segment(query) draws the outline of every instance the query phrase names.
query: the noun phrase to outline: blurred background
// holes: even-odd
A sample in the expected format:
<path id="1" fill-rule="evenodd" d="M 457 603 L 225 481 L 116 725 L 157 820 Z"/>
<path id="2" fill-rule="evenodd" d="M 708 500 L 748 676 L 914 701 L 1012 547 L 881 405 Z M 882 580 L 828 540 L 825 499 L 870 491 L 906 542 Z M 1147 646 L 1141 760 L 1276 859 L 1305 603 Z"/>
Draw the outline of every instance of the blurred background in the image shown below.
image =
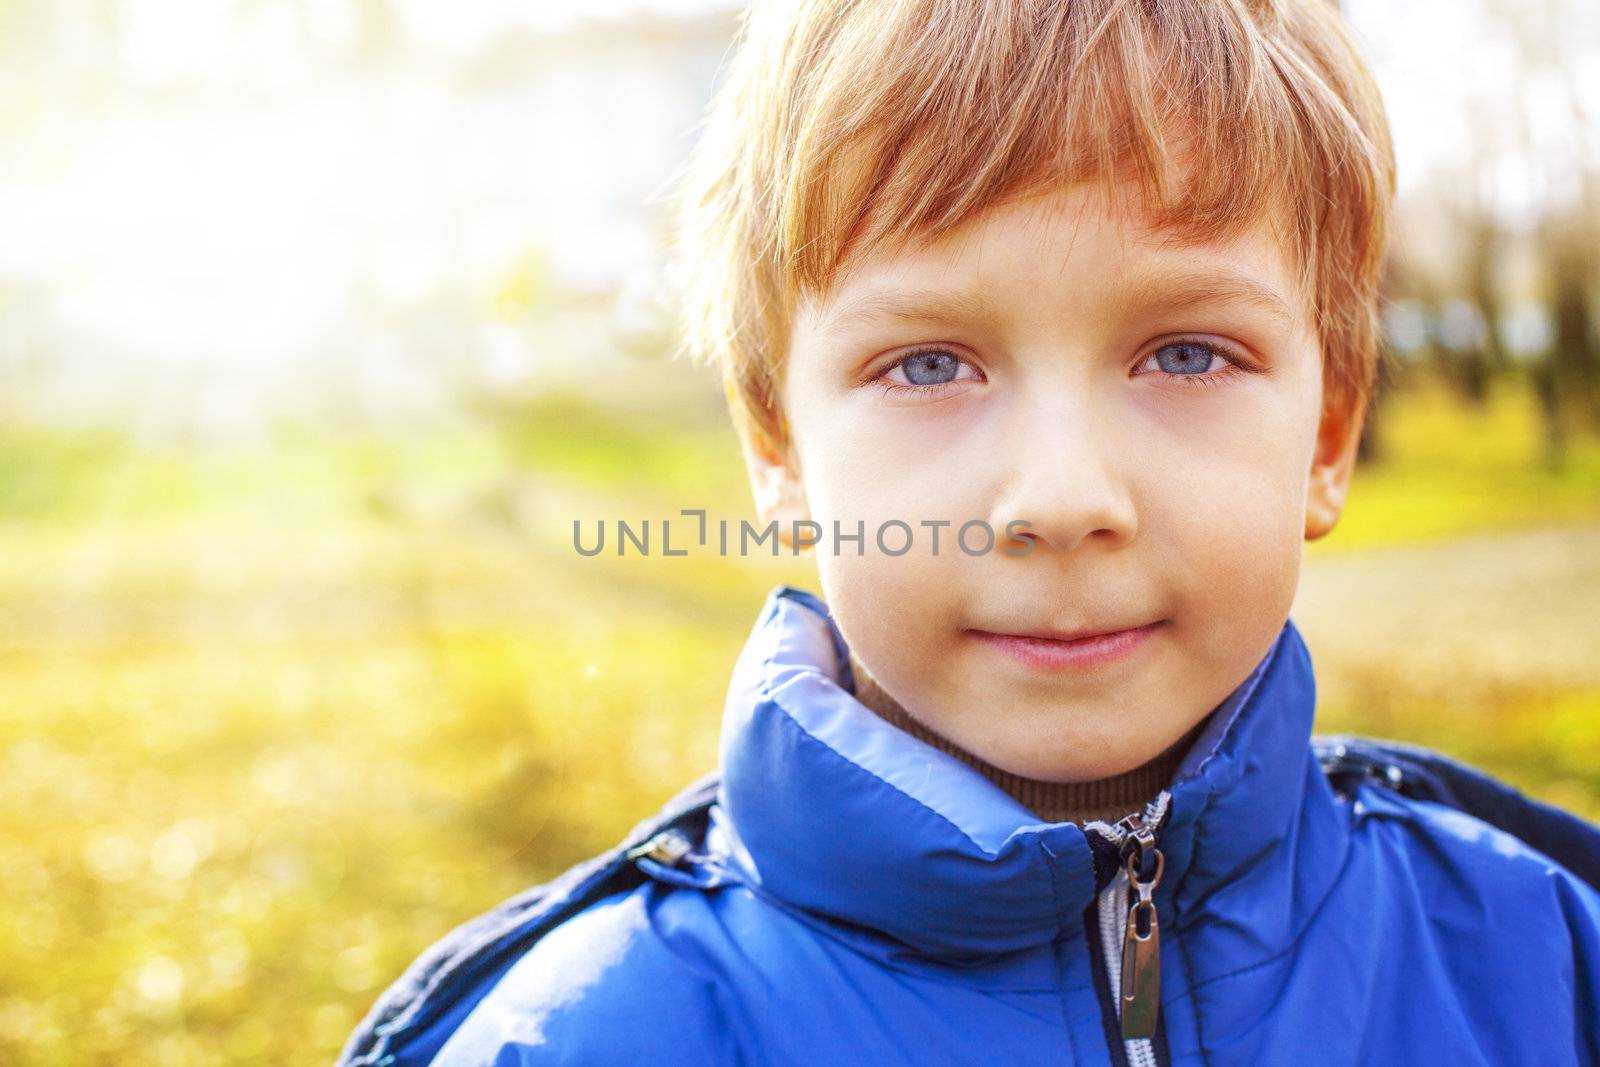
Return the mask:
<path id="1" fill-rule="evenodd" d="M 817 588 L 808 560 L 573 554 L 572 519 L 749 516 L 737 446 L 711 373 L 667 358 L 673 312 L 660 297 L 665 185 L 690 144 L 738 19 L 728 4 L 386 0 L 0 0 L 0 872 L 0 1064 L 326 1064 L 379 990 L 456 922 L 608 845 L 694 776 L 713 766 L 726 677 L 765 593 L 780 580 Z M 1591 0 L 1346 0 L 1387 96 L 1401 160 L 1400 220 L 1385 309 L 1395 371 L 1377 405 L 1347 513 L 1331 537 L 1310 546 L 1295 615 L 1319 666 L 1321 731 L 1355 730 L 1439 747 L 1593 819 L 1600 813 L 1600 9 Z"/>

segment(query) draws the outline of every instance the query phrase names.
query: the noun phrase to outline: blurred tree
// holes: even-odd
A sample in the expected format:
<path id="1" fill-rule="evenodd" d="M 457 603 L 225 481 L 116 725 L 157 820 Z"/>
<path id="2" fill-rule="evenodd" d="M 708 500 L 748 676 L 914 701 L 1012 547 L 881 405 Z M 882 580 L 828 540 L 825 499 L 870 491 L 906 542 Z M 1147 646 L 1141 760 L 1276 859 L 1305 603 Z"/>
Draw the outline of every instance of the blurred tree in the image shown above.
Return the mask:
<path id="1" fill-rule="evenodd" d="M 1468 302 L 1477 309 L 1483 325 L 1476 342 L 1462 353 L 1463 359 L 1458 371 L 1465 396 L 1481 405 L 1487 398 L 1490 376 L 1506 369 L 1507 360 L 1499 339 L 1503 303 L 1497 276 L 1497 264 L 1502 261 L 1505 241 L 1499 221 L 1491 211 L 1484 210 L 1466 221 L 1465 250 L 1465 289 Z"/>
<path id="2" fill-rule="evenodd" d="M 1596 339 L 1597 308 L 1592 286 L 1600 272 L 1600 257 L 1596 249 L 1597 236 L 1588 219 L 1553 216 L 1547 222 L 1543 244 L 1554 304 L 1555 335 L 1553 348 L 1536 369 L 1541 407 L 1546 420 L 1547 460 L 1559 463 L 1568 417 L 1575 417 L 1590 429 L 1600 428 L 1600 345 Z"/>
<path id="3" fill-rule="evenodd" d="M 1487 399 L 1491 375 L 1505 368 L 1506 361 L 1498 341 L 1502 302 L 1497 268 L 1507 244 L 1504 225 L 1498 216 L 1498 178 L 1509 143 L 1497 129 L 1504 125 L 1500 102 L 1475 98 L 1467 105 L 1477 113 L 1470 124 L 1474 137 L 1461 181 L 1454 183 L 1441 206 L 1454 240 L 1459 273 L 1453 282 L 1459 297 L 1440 306 L 1438 344 L 1434 352 L 1446 376 L 1467 399 L 1480 407 Z"/>
<path id="4" fill-rule="evenodd" d="M 1381 461 L 1384 451 L 1382 416 L 1386 398 L 1399 370 L 1390 340 L 1385 336 L 1380 336 L 1378 359 L 1361 437 L 1358 443 L 1357 463 L 1369 464 Z M 1380 301 L 1387 302 L 1397 294 L 1414 291 L 1410 278 L 1411 271 L 1406 262 L 1396 250 L 1392 249 L 1384 265 L 1383 279 L 1380 283 Z"/>

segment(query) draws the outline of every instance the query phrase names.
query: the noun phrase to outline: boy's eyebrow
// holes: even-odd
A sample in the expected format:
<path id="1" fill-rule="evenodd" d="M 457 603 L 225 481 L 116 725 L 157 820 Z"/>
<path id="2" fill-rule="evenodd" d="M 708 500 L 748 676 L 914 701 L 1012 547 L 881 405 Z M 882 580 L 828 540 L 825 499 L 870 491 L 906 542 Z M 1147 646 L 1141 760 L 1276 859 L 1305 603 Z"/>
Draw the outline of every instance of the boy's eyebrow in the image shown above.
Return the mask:
<path id="1" fill-rule="evenodd" d="M 1129 288 L 1127 300 L 1130 306 L 1139 307 L 1159 304 L 1168 309 L 1183 310 L 1209 303 L 1237 303 L 1251 306 L 1278 320 L 1286 327 L 1292 327 L 1297 321 L 1297 313 L 1285 297 L 1273 286 L 1247 274 L 1225 269 L 1211 269 L 1160 271 L 1138 277 Z"/>
<path id="2" fill-rule="evenodd" d="M 1195 270 L 1157 271 L 1140 275 L 1127 287 L 1121 301 L 1132 309 L 1158 305 L 1171 310 L 1185 310 L 1206 304 L 1237 303 L 1251 306 L 1289 326 L 1294 326 L 1298 315 L 1276 288 L 1247 274 L 1216 268 Z M 871 292 L 825 312 L 821 326 L 826 331 L 855 320 L 900 319 L 958 325 L 991 319 L 997 314 L 993 303 L 979 295 L 960 291 L 930 289 Z"/>
<path id="3" fill-rule="evenodd" d="M 978 295 L 964 292 L 932 289 L 906 290 L 895 289 L 868 293 L 825 312 L 821 324 L 824 331 L 834 329 L 851 321 L 892 319 L 933 322 L 954 326 L 992 318 L 996 310 L 988 300 Z"/>

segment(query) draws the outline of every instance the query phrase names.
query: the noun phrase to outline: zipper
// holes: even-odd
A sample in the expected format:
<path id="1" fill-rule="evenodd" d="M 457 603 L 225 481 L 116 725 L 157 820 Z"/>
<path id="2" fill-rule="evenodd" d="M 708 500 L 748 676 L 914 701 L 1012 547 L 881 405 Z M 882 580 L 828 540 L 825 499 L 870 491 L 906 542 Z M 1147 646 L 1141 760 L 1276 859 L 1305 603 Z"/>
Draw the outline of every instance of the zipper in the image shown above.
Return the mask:
<path id="1" fill-rule="evenodd" d="M 1118 870 L 1096 899 L 1101 946 L 1109 986 L 1116 991 L 1115 1005 L 1127 1062 L 1133 1067 L 1157 1067 L 1156 1038 L 1159 1024 L 1160 984 L 1159 964 L 1160 948 L 1158 918 L 1153 895 L 1164 870 L 1164 857 L 1157 846 L 1157 834 L 1165 821 L 1170 794 L 1164 791 L 1149 803 L 1144 814 L 1133 813 L 1113 824 L 1096 821 L 1085 826 L 1115 847 L 1119 861 Z"/>

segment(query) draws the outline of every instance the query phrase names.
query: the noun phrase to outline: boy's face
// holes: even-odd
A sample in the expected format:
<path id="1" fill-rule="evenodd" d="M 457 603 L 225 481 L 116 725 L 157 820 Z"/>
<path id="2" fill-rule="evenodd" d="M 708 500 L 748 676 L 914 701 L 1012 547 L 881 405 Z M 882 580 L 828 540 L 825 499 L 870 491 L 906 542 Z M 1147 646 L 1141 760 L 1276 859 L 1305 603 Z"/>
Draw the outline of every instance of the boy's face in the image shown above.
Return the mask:
<path id="1" fill-rule="evenodd" d="M 1122 773 L 1160 754 L 1226 697 L 1266 653 L 1286 619 L 1296 590 L 1304 540 L 1324 535 L 1337 519 L 1353 462 L 1360 417 L 1320 416 L 1323 379 L 1319 344 L 1286 250 L 1265 222 L 1240 238 L 1203 246 L 1160 245 L 1160 236 L 1110 212 L 1090 187 L 1075 187 L 995 209 L 943 238 L 863 260 L 797 314 L 781 396 L 792 438 L 785 458 L 746 448 L 762 521 L 812 519 L 824 530 L 816 553 L 824 595 L 848 645 L 886 693 L 924 724 L 983 759 L 1015 775 L 1078 782 Z M 1144 637 L 1110 658 L 1077 658 L 1063 643 L 1001 641 L 990 635 L 1093 634 L 1141 627 Z M 972 556 L 956 544 L 959 527 L 981 519 L 997 532 L 993 550 Z M 913 529 L 912 547 L 901 556 L 881 552 L 875 533 L 895 519 Z M 847 535 L 865 523 L 865 545 L 833 541 L 834 522 Z M 890 525 L 884 543 L 898 552 L 906 534 Z M 983 529 L 974 525 L 965 544 L 983 549 Z M 1028 522 L 1009 542 L 1004 531 L 1013 519 Z M 946 520 L 934 552 L 932 520 Z"/>

